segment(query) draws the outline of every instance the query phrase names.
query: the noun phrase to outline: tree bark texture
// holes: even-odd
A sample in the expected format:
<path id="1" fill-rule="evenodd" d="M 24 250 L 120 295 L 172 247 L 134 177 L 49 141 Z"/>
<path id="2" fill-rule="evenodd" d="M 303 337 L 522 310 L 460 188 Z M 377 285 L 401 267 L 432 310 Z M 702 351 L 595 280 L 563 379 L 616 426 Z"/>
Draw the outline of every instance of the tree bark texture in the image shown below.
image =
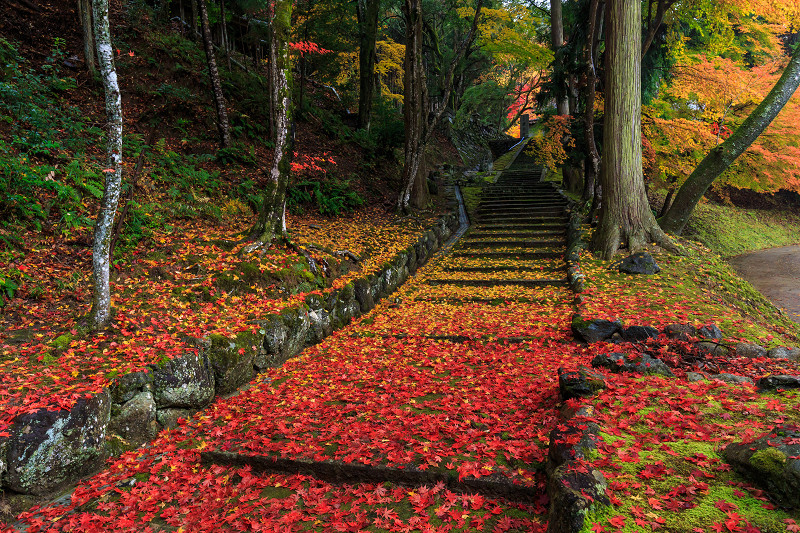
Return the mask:
<path id="1" fill-rule="evenodd" d="M 586 43 L 584 52 L 585 66 L 584 100 L 585 104 L 584 115 L 584 139 L 586 146 L 586 154 L 584 168 L 584 188 L 581 201 L 588 202 L 594 194 L 595 183 L 600 172 L 601 157 L 598 151 L 594 131 L 595 126 L 594 113 L 596 99 L 597 71 L 596 43 L 601 23 L 602 12 L 599 0 L 590 0 L 586 38 Z"/>
<path id="2" fill-rule="evenodd" d="M 642 175 L 640 54 L 641 50 L 641 3 L 627 0 L 610 0 L 606 6 L 607 37 L 606 42 L 606 93 L 603 152 L 601 170 L 603 197 L 599 223 L 593 242 L 593 249 L 606 259 L 613 257 L 621 246 L 626 246 L 632 251 L 641 248 L 649 242 L 667 244 L 668 240 L 658 226 L 649 206 Z"/>
<path id="3" fill-rule="evenodd" d="M 84 46 L 84 57 L 88 73 L 93 77 L 97 76 L 97 71 L 95 63 L 95 54 L 94 31 L 92 21 L 92 8 L 90 0 L 77 0 L 79 17 L 81 21 L 82 27 Z"/>
<path id="4" fill-rule="evenodd" d="M 215 56 L 214 45 L 209 23 L 206 0 L 197 0 L 199 9 L 202 32 L 210 79 L 217 112 L 217 126 L 219 131 L 221 148 L 225 148 L 229 147 L 231 143 L 229 122 L 227 112 L 225 100 Z"/>
<path id="5" fill-rule="evenodd" d="M 562 10 L 562 0 L 550 0 L 551 8 L 551 40 L 554 56 L 554 71 L 555 75 L 563 75 L 564 69 L 560 62 L 559 49 L 564 45 L 564 34 Z M 568 94 L 564 87 L 559 84 L 556 91 L 557 109 L 559 115 L 570 115 Z"/>
<path id="6" fill-rule="evenodd" d="M 425 148 L 437 126 L 448 104 L 453 88 L 455 71 L 459 62 L 470 53 L 477 31 L 483 0 L 478 0 L 475 13 L 469 33 L 455 51 L 453 58 L 444 77 L 441 100 L 436 105 L 429 120 L 429 102 L 423 62 L 423 21 L 421 0 L 404 0 L 403 10 L 406 26 L 406 39 L 404 103 L 405 143 L 404 148 L 405 162 L 403 172 L 403 188 L 398 198 L 398 211 L 406 211 L 410 203 L 416 207 L 424 207 L 428 200 L 427 176 L 421 174 Z"/>
<path id="7" fill-rule="evenodd" d="M 404 117 L 405 131 L 403 179 L 404 187 L 398 199 L 398 210 L 404 211 L 408 208 L 411 198 L 411 194 L 419 174 L 423 156 L 424 140 L 427 118 L 427 104 L 425 96 L 425 78 L 423 68 L 423 37 L 422 4 L 421 0 L 404 0 L 403 10 L 406 22 L 406 39 L 405 58 Z"/>
<path id="8" fill-rule="evenodd" d="M 359 38 L 359 104 L 358 119 L 359 127 L 369 131 L 372 105 L 375 89 L 375 79 L 376 47 L 378 20 L 380 9 L 380 0 L 357 0 L 357 6 L 358 20 L 360 33 Z"/>
<path id="9" fill-rule="evenodd" d="M 112 231 L 120 194 L 122 177 L 122 133 L 123 123 L 121 97 L 114 62 L 109 23 L 109 0 L 93 0 L 93 10 L 95 39 L 101 74 L 105 91 L 105 99 L 108 127 L 107 150 L 107 167 L 104 171 L 105 179 L 104 193 L 98 218 L 95 224 L 93 246 L 93 303 L 89 319 L 93 328 L 100 329 L 108 325 L 111 319 L 110 276 L 110 247 L 112 236 Z"/>
<path id="10" fill-rule="evenodd" d="M 245 249 L 252 250 L 268 245 L 276 238 L 285 234 L 285 203 L 293 151 L 293 124 L 292 77 L 289 43 L 291 28 L 292 0 L 274 0 L 271 16 L 271 40 L 269 65 L 272 91 L 271 98 L 275 113 L 274 146 L 274 156 L 263 197 L 263 202 L 258 221 L 251 233 L 255 241 Z"/>
<path id="11" fill-rule="evenodd" d="M 779 80 L 766 97 L 727 140 L 713 149 L 700 163 L 680 188 L 670 208 L 659 222 L 665 231 L 676 234 L 681 234 L 696 205 L 711 185 L 758 137 L 767 128 L 797 90 L 800 85 L 800 47 L 795 52 Z"/>

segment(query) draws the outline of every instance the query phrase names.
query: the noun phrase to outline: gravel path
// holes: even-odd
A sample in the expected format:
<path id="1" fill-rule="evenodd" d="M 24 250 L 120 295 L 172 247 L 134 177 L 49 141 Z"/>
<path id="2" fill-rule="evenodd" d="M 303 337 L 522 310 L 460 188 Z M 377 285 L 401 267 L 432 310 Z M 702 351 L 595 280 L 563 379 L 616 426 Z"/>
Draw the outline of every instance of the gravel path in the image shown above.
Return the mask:
<path id="1" fill-rule="evenodd" d="M 785 309 L 793 321 L 800 322 L 800 245 L 774 248 L 738 256 L 731 258 L 730 262 L 740 275 L 746 279 L 777 306 Z"/>

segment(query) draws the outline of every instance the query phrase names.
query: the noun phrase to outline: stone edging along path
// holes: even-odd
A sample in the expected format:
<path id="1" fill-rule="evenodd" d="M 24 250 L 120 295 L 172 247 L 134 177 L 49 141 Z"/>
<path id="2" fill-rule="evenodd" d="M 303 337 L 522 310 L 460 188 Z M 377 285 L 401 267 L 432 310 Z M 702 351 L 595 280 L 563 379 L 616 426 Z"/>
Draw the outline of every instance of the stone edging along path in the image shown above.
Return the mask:
<path id="1" fill-rule="evenodd" d="M 81 399 L 70 409 L 55 411 L 40 410 L 16 417 L 7 437 L 0 437 L 0 488 L 8 494 L 43 496 L 55 492 L 100 468 L 108 455 L 137 447 L 153 439 L 161 428 L 175 427 L 179 418 L 188 416 L 210 404 L 215 396 L 230 394 L 246 384 L 260 371 L 277 366 L 346 325 L 354 318 L 372 309 L 377 302 L 391 294 L 438 250 L 459 229 L 459 214 L 451 212 L 443 216 L 412 245 L 399 253 L 376 273 L 359 278 L 339 289 L 328 291 L 322 295 L 310 294 L 302 305 L 289 307 L 258 322 L 259 334 L 241 333 L 235 336 L 212 335 L 203 339 L 188 339 L 189 348 L 183 356 L 151 365 L 141 371 L 119 377 L 103 392 Z"/>

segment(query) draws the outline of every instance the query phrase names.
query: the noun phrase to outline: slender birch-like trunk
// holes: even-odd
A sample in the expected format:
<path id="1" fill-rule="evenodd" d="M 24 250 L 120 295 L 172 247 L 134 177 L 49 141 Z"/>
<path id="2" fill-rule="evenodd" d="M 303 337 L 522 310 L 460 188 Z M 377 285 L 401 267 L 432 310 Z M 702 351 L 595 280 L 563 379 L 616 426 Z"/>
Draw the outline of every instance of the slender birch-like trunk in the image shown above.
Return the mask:
<path id="1" fill-rule="evenodd" d="M 102 329 L 111 322 L 110 274 L 110 248 L 113 226 L 120 194 L 122 178 L 122 134 L 123 122 L 121 98 L 114 62 L 109 23 L 109 0 L 92 0 L 96 48 L 105 92 L 105 99 L 108 127 L 107 150 L 107 163 L 104 171 L 105 179 L 104 193 L 100 210 L 94 231 L 93 254 L 93 301 L 90 317 L 90 324 L 96 329 Z"/>
<path id="2" fill-rule="evenodd" d="M 202 32 L 210 79 L 217 112 L 217 122 L 220 138 L 220 144 L 221 148 L 225 148 L 229 147 L 231 143 L 229 122 L 227 113 L 226 104 L 221 84 L 219 73 L 216 62 L 213 39 L 211 34 L 207 10 L 206 0 L 197 0 L 200 14 Z"/>
<path id="3" fill-rule="evenodd" d="M 275 114 L 275 133 L 273 137 L 275 146 L 273 162 L 263 196 L 263 202 L 258 221 L 250 233 L 255 242 L 245 247 L 245 251 L 251 251 L 267 245 L 285 233 L 285 203 L 293 151 L 293 123 L 292 78 L 289 44 L 291 26 L 292 0 L 275 0 L 271 19 L 272 35 L 269 64 L 272 92 L 271 97 Z"/>

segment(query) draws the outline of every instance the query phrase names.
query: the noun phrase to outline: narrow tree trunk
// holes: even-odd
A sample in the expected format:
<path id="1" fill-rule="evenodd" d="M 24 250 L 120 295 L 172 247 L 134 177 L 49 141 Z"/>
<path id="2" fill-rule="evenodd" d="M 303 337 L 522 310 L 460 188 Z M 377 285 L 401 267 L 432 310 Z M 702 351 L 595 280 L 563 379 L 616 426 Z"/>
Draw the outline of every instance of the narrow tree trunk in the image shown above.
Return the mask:
<path id="1" fill-rule="evenodd" d="M 220 0 L 221 17 L 222 21 L 221 23 L 222 33 L 222 39 L 224 54 L 227 62 L 228 70 L 230 71 L 232 70 L 231 63 L 229 38 L 228 37 L 226 15 L 225 0 Z"/>
<path id="2" fill-rule="evenodd" d="M 359 111 L 358 119 L 359 127 L 369 130 L 372 105 L 375 89 L 375 79 L 376 45 L 380 0 L 357 0 L 357 10 L 360 33 L 359 50 Z"/>
<path id="3" fill-rule="evenodd" d="M 93 78 L 97 75 L 97 71 L 95 63 L 95 52 L 94 33 L 92 21 L 92 7 L 89 0 L 77 0 L 79 17 L 81 21 L 84 41 L 84 54 L 85 62 L 89 75 Z"/>
<path id="4" fill-rule="evenodd" d="M 293 148 L 293 118 L 291 64 L 289 52 L 289 41 L 291 29 L 292 0 L 274 0 L 271 15 L 271 24 L 272 34 L 269 65 L 272 90 L 271 97 L 276 114 L 274 142 L 275 146 L 273 162 L 263 196 L 263 203 L 259 218 L 251 233 L 255 241 L 246 247 L 244 251 L 251 251 L 269 244 L 276 238 L 285 234 L 285 206 L 286 190 L 288 186 Z"/>
<path id="5" fill-rule="evenodd" d="M 422 14 L 422 5 L 421 0 L 405 0 L 403 8 L 406 24 L 405 72 L 404 103 L 405 142 L 404 147 L 405 162 L 403 172 L 403 178 L 404 188 L 398 199 L 398 210 L 402 212 L 407 209 L 411 201 L 411 194 L 415 184 L 419 177 L 423 156 L 422 151 L 428 112 L 424 86 L 426 82 L 423 69 Z M 421 196 L 419 192 L 415 196 L 415 201 L 419 201 Z"/>
<path id="6" fill-rule="evenodd" d="M 103 79 L 108 127 L 107 158 L 104 193 L 98 218 L 94 229 L 93 252 L 93 303 L 90 315 L 90 324 L 98 330 L 107 326 L 111 320 L 110 276 L 110 247 L 115 216 L 121 189 L 122 173 L 122 131 L 123 123 L 121 97 L 114 63 L 108 14 L 109 0 L 93 0 L 93 8 L 95 39 L 101 74 Z"/>
<path id="7" fill-rule="evenodd" d="M 600 0 L 590 0 L 586 44 L 584 52 L 586 69 L 584 89 L 584 139 L 587 151 L 584 166 L 584 188 L 581 201 L 586 202 L 590 200 L 594 193 L 595 183 L 600 171 L 600 155 L 597 148 L 594 130 L 595 125 L 594 112 L 596 97 L 597 73 L 597 59 L 595 53 L 595 44 L 602 15 L 600 8 Z"/>
<path id="8" fill-rule="evenodd" d="M 641 3 L 627 0 L 610 0 L 606 7 L 607 34 L 606 45 L 606 93 L 603 153 L 601 171 L 603 194 L 599 225 L 596 231 L 592 248 L 606 259 L 613 257 L 621 246 L 626 246 L 633 251 L 641 248 L 651 241 L 669 246 L 669 241 L 658 226 L 650 208 L 646 195 L 642 171 L 641 126 L 641 81 L 640 74 L 641 28 Z"/>
<path id="9" fill-rule="evenodd" d="M 420 176 L 423 158 L 423 150 L 436 128 L 447 106 L 453 86 L 454 74 L 458 63 L 468 54 L 474 41 L 484 0 L 478 0 L 476 9 L 470 30 L 466 38 L 456 50 L 442 83 L 443 93 L 440 101 L 432 112 L 429 106 L 429 102 L 423 64 L 423 33 L 422 4 L 421 0 L 405 0 L 403 10 L 406 26 L 406 47 L 404 79 L 404 118 L 406 138 L 404 148 L 405 160 L 403 178 L 404 186 L 398 198 L 398 211 L 406 211 L 411 203 L 413 190 L 413 206 L 424 207 L 428 202 L 427 181 L 426 176 Z"/>
<path id="10" fill-rule="evenodd" d="M 758 137 L 771 123 L 793 95 L 800 84 L 800 48 L 798 48 L 778 81 L 767 96 L 727 140 L 713 149 L 700 163 L 680 188 L 670 208 L 660 221 L 661 227 L 666 231 L 677 234 L 682 232 L 694 208 L 711 185 Z"/>
<path id="11" fill-rule="evenodd" d="M 554 76 L 559 77 L 563 76 L 564 69 L 558 53 L 564 42 L 563 22 L 562 11 L 562 0 L 550 0 L 551 8 L 551 40 L 554 56 Z M 563 83 L 556 79 L 557 86 L 556 91 L 557 109 L 559 115 L 569 115 L 570 113 L 568 96 Z"/>
<path id="12" fill-rule="evenodd" d="M 222 89 L 219 73 L 216 62 L 213 42 L 208 19 L 206 0 L 197 0 L 199 9 L 202 32 L 210 79 L 217 112 L 217 122 L 220 138 L 220 144 L 221 148 L 227 148 L 231 144 L 229 123 L 224 95 Z"/>

